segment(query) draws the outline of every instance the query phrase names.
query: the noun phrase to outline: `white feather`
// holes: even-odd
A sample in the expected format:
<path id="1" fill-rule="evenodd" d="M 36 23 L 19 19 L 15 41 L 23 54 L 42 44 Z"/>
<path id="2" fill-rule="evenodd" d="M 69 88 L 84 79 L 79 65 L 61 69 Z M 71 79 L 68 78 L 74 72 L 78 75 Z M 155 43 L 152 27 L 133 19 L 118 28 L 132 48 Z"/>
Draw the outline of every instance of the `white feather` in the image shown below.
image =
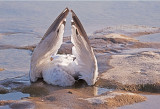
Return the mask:
<path id="1" fill-rule="evenodd" d="M 64 25 L 65 24 L 62 24 L 59 29 L 59 33 L 57 35 L 57 31 L 54 31 L 50 33 L 47 37 L 44 38 L 46 39 L 41 40 L 41 41 L 36 47 L 33 52 L 31 60 L 30 76 L 30 80 L 33 82 L 35 82 L 37 79 L 42 77 L 42 70 L 46 68 L 43 67 L 50 62 L 50 58 L 52 55 L 56 55 L 63 41 Z"/>
<path id="2" fill-rule="evenodd" d="M 95 57 L 92 49 L 88 44 L 86 40 L 81 36 L 76 34 L 76 28 L 73 24 L 72 26 L 72 30 L 71 41 L 74 45 L 72 49 L 72 53 L 76 58 L 76 60 L 75 60 L 78 65 L 77 64 L 76 72 L 79 72 L 79 76 L 80 74 L 81 76 L 80 78 L 85 80 L 86 81 L 88 85 L 94 85 L 96 81 L 98 74 L 98 70 L 97 61 Z"/>
<path id="3" fill-rule="evenodd" d="M 74 76 L 73 75 L 75 74 L 74 69 L 74 65 L 73 67 L 71 63 L 73 62 L 73 56 L 69 55 L 58 55 L 51 57 L 54 59 L 48 63 L 45 67 L 42 72 L 44 81 L 48 83 L 49 84 L 63 86 L 70 86 L 74 84 L 75 82 Z"/>

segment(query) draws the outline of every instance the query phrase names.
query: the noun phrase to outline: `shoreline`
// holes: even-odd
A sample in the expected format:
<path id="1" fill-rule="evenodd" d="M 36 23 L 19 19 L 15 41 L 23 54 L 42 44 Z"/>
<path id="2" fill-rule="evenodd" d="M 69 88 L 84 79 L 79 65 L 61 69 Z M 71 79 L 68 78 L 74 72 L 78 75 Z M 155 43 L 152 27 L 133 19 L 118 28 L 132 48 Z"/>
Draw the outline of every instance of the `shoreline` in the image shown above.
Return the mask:
<path id="1" fill-rule="evenodd" d="M 140 102 L 147 100 L 142 94 L 150 92 L 159 96 L 160 90 L 160 86 L 159 81 L 151 84 L 149 80 L 144 84 L 137 83 L 138 80 L 132 80 L 133 81 L 130 85 L 127 82 L 123 83 L 126 79 L 122 78 L 118 74 L 119 73 L 126 76 L 126 77 L 131 76 L 133 72 L 124 74 L 125 71 L 129 72 L 126 67 L 131 68 L 129 67 L 134 66 L 130 62 L 131 58 L 134 58 L 131 60 L 136 60 L 137 56 L 142 57 L 141 59 L 148 65 L 150 65 L 145 60 L 150 59 L 154 62 L 150 64 L 156 63 L 160 56 L 160 43 L 151 43 L 141 42 L 137 40 L 132 37 L 115 33 L 116 34 L 108 34 L 103 32 L 103 35 L 98 35 L 90 36 L 89 39 L 92 46 L 96 55 L 98 61 L 99 71 L 100 72 L 99 77 L 100 78 L 97 82 L 94 87 L 87 86 L 84 82 L 77 86 L 63 88 L 61 87 L 48 85 L 42 81 L 32 84 L 29 83 L 28 77 L 24 77 L 9 79 L 2 81 L 0 85 L 3 87 L 0 90 L 0 95 L 10 93 L 15 91 L 30 94 L 30 97 L 22 98 L 22 100 L 4 101 L 0 99 L 0 105 L 5 104 L 10 107 L 22 106 L 26 106 L 27 104 L 32 108 L 41 108 L 46 107 L 50 108 L 53 107 L 66 108 L 71 106 L 79 109 L 83 107 L 88 106 L 85 108 L 97 108 L 101 107 L 102 109 L 108 107 L 122 106 L 135 103 Z M 72 45 L 70 42 L 70 37 L 64 37 L 65 42 L 59 50 L 59 53 L 63 54 L 64 53 L 71 53 L 71 49 Z M 0 46 L 0 50 L 18 49 L 19 50 L 33 50 L 35 46 L 27 46 L 21 47 L 15 46 L 11 46 Z M 149 76 L 151 80 L 155 79 L 149 75 L 144 71 L 145 67 L 143 65 L 144 69 L 136 71 L 142 71 L 135 74 L 143 74 L 137 77 Z M 108 99 L 110 93 L 111 95 L 117 94 L 121 96 L 116 96 L 116 95 L 112 98 Z M 146 50 L 141 48 L 149 48 L 154 50 L 146 52 Z M 111 100 L 113 104 L 107 104 L 107 100 Z M 4 68 L 0 73 L 9 70 Z M 95 95 L 100 91 L 104 92 L 99 95 Z M 131 95 L 136 94 L 137 97 L 127 95 L 131 93 Z M 74 103 L 68 104 L 68 100 L 72 101 Z M 117 104 L 119 100 L 122 100 L 121 104 Z M 139 61 L 136 61 L 137 65 L 139 63 Z M 127 93 L 125 97 L 123 93 Z M 127 62 L 129 63 L 126 65 L 124 64 Z M 115 71 L 119 71 L 118 72 L 117 75 Z M 116 63 L 120 61 L 122 63 Z M 90 100 L 94 102 L 90 103 Z M 117 68 L 119 70 L 114 70 Z M 124 101 L 127 99 L 129 101 Z M 121 68 L 117 67 L 121 66 Z M 140 49 L 136 50 L 133 49 Z M 108 90 L 111 89 L 112 91 Z M 25 81 L 23 82 L 20 81 Z"/>

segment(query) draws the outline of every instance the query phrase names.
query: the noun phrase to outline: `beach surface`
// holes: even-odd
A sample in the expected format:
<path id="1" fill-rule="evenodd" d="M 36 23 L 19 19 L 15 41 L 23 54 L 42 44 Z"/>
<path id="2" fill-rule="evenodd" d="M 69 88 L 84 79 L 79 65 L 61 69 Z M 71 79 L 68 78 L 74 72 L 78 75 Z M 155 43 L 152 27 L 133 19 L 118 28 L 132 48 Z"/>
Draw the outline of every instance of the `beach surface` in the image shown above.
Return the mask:
<path id="1" fill-rule="evenodd" d="M 66 3 L 76 12 L 86 29 L 92 47 L 96 56 L 98 63 L 99 78 L 94 86 L 89 86 L 83 81 L 76 82 L 72 87 L 60 87 L 46 84 L 42 79 L 35 83 L 30 83 L 29 78 L 30 59 L 33 51 L 36 46 L 41 39 L 44 33 L 58 13 L 65 8 L 66 4 L 62 2 L 53 3 L 57 10 L 53 9 L 52 2 L 33 2 L 31 5 L 26 2 L 19 2 L 15 3 L 11 2 L 2 2 L 0 5 L 2 8 L 0 12 L 3 17 L 0 17 L 0 93 L 0 109 L 46 109 L 44 108 L 51 109 L 92 109 L 90 108 L 99 109 L 129 109 L 136 109 L 143 108 L 148 109 L 155 108 L 159 108 L 160 94 L 160 27 L 159 20 L 160 16 L 156 10 L 160 7 L 157 2 L 111 2 L 74 2 Z M 64 36 L 64 42 L 58 52 L 60 54 L 71 54 L 72 44 L 70 40 L 70 26 L 66 26 L 66 32 Z M 83 6 L 79 12 L 77 6 Z M 88 12 L 84 10 L 89 6 L 90 8 Z M 121 15 L 122 12 L 126 12 L 126 16 Z M 126 5 L 128 10 L 123 7 Z M 94 10 L 95 6 L 98 10 Z M 44 16 L 40 16 L 44 13 Z M 39 6 L 35 5 L 38 3 Z M 132 12 L 132 17 L 130 17 Z M 152 17 L 147 17 L 149 15 Z"/>

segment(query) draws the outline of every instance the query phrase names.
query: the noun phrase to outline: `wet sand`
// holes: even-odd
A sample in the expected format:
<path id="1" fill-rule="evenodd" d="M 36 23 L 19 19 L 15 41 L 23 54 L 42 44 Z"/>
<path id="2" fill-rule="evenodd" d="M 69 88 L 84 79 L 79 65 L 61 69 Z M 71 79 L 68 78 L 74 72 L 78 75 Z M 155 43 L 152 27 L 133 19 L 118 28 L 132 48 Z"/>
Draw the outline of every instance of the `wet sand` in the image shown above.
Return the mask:
<path id="1" fill-rule="evenodd" d="M 137 102 L 141 102 L 146 100 L 146 98 L 140 95 L 122 91 L 114 91 L 106 90 L 103 92 L 101 88 L 90 86 L 90 87 L 86 85 L 82 84 L 77 86 L 77 85 L 71 87 L 65 88 L 54 86 L 48 85 L 42 81 L 37 82 L 37 83 L 27 86 L 21 85 L 15 89 L 11 89 L 14 90 L 18 90 L 23 92 L 24 93 L 28 93 L 33 97 L 22 97 L 21 100 L 0 100 L 0 105 L 1 107 L 6 106 L 8 106 L 13 109 L 22 108 L 27 107 L 25 108 L 45 109 L 43 108 L 51 109 L 55 108 L 56 109 L 62 108 L 77 109 L 82 109 L 80 108 L 88 109 L 92 108 L 99 109 L 99 108 L 103 109 L 110 108 L 118 106 L 122 106 L 128 104 L 132 104 Z M 99 93 L 98 95 L 98 89 L 100 89 L 102 93 Z M 14 85 L 12 87 L 16 88 L 15 87 L 15 83 L 11 83 Z"/>
<path id="2" fill-rule="evenodd" d="M 137 29 L 133 26 L 131 31 L 124 29 L 123 34 L 113 30 L 113 32 L 103 29 L 103 31 L 96 33 L 89 37 L 91 45 L 93 48 L 96 55 L 98 61 L 99 71 L 99 79 L 95 86 L 88 87 L 85 82 L 80 81 L 71 87 L 61 87 L 48 85 L 42 81 L 32 84 L 29 82 L 28 73 L 28 67 L 22 63 L 25 61 L 21 55 L 21 61 L 22 61 L 19 65 L 17 61 L 13 61 L 18 64 L 11 66 L 7 64 L 1 69 L 0 73 L 5 74 L 12 74 L 14 68 L 16 73 L 10 78 L 0 81 L 0 96 L 4 96 L 6 94 L 10 94 L 11 97 L 13 92 L 20 92 L 22 93 L 21 97 L 17 100 L 13 98 L 13 100 L 0 100 L 0 109 L 4 107 L 9 108 L 15 109 L 27 106 L 29 106 L 25 108 L 37 108 L 35 109 L 53 108 L 57 109 L 62 108 L 71 108 L 82 109 L 80 108 L 88 109 L 93 108 L 98 109 L 115 108 L 121 106 L 137 103 L 143 105 L 143 101 L 148 100 L 148 96 L 140 95 L 141 92 L 150 92 L 159 93 L 160 85 L 159 86 L 160 80 L 160 71 L 159 67 L 160 53 L 160 43 L 149 42 L 141 42 L 134 37 L 136 37 L 148 34 L 155 34 L 159 32 L 159 28 L 153 28 L 145 27 L 142 29 Z M 20 51 L 29 50 L 33 51 L 35 46 L 36 45 L 21 46 L 12 44 L 14 45 L 1 45 L 0 49 L 4 55 L 11 53 L 17 54 Z M 70 37 L 65 37 L 64 40 L 65 42 L 60 49 L 58 53 L 71 53 L 71 47 L 73 46 L 70 41 Z M 28 60 L 31 54 L 24 53 Z M 26 72 L 20 75 L 21 71 L 25 69 Z M 6 62 L 9 62 L 9 60 L 2 59 Z M 15 69 L 19 66 L 22 66 L 17 70 Z M 19 49 L 17 51 L 13 49 Z M 14 76 L 18 74 L 18 77 Z M 142 28 L 141 26 L 138 28 Z M 120 108 L 123 109 L 123 107 Z"/>
<path id="3" fill-rule="evenodd" d="M 37 108 L 52 108 L 56 109 L 69 108 L 100 108 L 104 109 L 109 108 L 108 105 L 113 106 L 123 106 L 117 108 L 124 109 L 146 109 L 159 108 L 160 95 L 156 94 L 160 92 L 160 85 L 155 78 L 159 78 L 159 70 L 156 65 L 159 65 L 158 60 L 159 54 L 160 44 L 159 32 L 160 22 L 159 23 L 160 16 L 159 12 L 160 8 L 160 2 L 145 2 L 137 1 L 127 2 L 119 1 L 121 2 L 114 1 L 104 2 L 106 1 L 88 2 L 75 2 L 69 1 L 57 2 L 33 2 L 9 2 L 1 1 L 0 6 L 1 7 L 0 12 L 1 13 L 0 20 L 0 69 L 1 67 L 0 76 L 0 96 L 3 100 L 0 101 L 0 109 Z M 42 81 L 31 84 L 28 77 L 30 58 L 35 46 L 40 40 L 47 29 L 57 16 L 65 7 L 68 7 L 76 12 L 82 23 L 88 35 L 89 35 L 91 44 L 97 57 L 100 75 L 98 80 L 95 86 L 88 87 L 85 83 L 81 82 L 75 86 L 62 88 L 60 87 L 48 85 Z M 90 99 L 101 102 L 108 101 L 101 98 L 106 98 L 111 91 L 115 94 L 117 92 L 131 92 L 140 96 L 136 97 L 130 96 L 118 96 L 111 100 L 112 102 L 108 104 L 107 103 L 101 104 L 93 104 L 85 99 Z M 59 51 L 59 53 L 71 53 L 71 49 L 72 45 L 67 37 L 65 42 Z M 131 78 L 133 75 L 133 79 L 126 79 L 131 83 L 129 84 L 124 84 L 120 77 L 120 74 L 126 74 Z M 70 27 L 70 23 L 71 17 L 67 19 L 65 31 L 65 36 L 66 36 L 71 34 Z M 145 62 L 148 67 L 153 63 L 153 60 L 157 60 L 155 62 L 156 72 L 152 67 L 153 73 L 153 77 L 150 69 L 145 71 Z M 142 63 L 137 61 L 134 65 L 129 59 L 133 60 L 136 59 L 141 59 Z M 155 84 L 138 84 L 143 82 L 154 83 Z M 120 59 L 122 63 L 120 66 L 117 66 Z M 134 69 L 126 68 L 126 64 Z M 115 69 L 121 68 L 119 72 Z M 138 76 L 138 81 L 134 78 Z M 112 72 L 114 68 L 116 73 Z M 107 72 L 113 73 L 108 75 Z M 138 66 L 138 70 L 134 68 Z M 147 99 L 139 99 L 145 97 Z M 107 74 L 109 78 L 104 75 Z M 140 64 L 139 67 L 136 63 Z M 147 62 L 151 60 L 151 63 Z M 142 81 L 141 81 L 140 77 L 142 77 Z M 135 70 L 136 73 L 132 72 Z M 123 77 L 127 78 L 127 76 Z M 127 25 L 132 24 L 134 25 Z"/>

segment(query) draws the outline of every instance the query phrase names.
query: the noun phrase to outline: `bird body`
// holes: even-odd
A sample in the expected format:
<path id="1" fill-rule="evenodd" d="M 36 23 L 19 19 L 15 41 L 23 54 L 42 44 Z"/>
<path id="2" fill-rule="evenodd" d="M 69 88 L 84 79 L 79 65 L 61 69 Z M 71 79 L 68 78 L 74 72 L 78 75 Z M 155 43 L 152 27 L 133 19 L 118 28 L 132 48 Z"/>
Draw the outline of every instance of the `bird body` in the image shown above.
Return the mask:
<path id="1" fill-rule="evenodd" d="M 38 45 L 36 47 L 32 54 L 30 70 L 30 78 L 31 82 L 35 82 L 38 78 L 43 78 L 43 80 L 49 84 L 61 86 L 71 86 L 75 83 L 76 79 L 74 78 L 82 79 L 86 81 L 88 85 L 94 85 L 97 79 L 98 75 L 98 70 L 97 61 L 92 48 L 90 45 L 87 35 L 83 27 L 75 13 L 72 10 L 72 16 L 73 20 L 71 22 L 72 29 L 71 42 L 72 42 L 74 46 L 72 48 L 72 55 L 70 54 L 57 54 L 58 50 L 62 44 L 63 42 L 63 38 L 64 28 L 66 20 L 66 17 L 70 9 L 66 8 L 57 18 L 49 28 Z"/>
<path id="2" fill-rule="evenodd" d="M 63 86 L 70 86 L 74 84 L 75 82 L 75 81 L 74 77 L 76 76 L 75 67 L 76 65 L 73 60 L 74 59 L 73 55 L 58 55 L 51 57 L 54 59 L 51 61 L 49 61 L 48 65 L 47 63 L 44 70 L 43 68 L 42 74 L 44 81 L 48 83 L 49 84 Z"/>

